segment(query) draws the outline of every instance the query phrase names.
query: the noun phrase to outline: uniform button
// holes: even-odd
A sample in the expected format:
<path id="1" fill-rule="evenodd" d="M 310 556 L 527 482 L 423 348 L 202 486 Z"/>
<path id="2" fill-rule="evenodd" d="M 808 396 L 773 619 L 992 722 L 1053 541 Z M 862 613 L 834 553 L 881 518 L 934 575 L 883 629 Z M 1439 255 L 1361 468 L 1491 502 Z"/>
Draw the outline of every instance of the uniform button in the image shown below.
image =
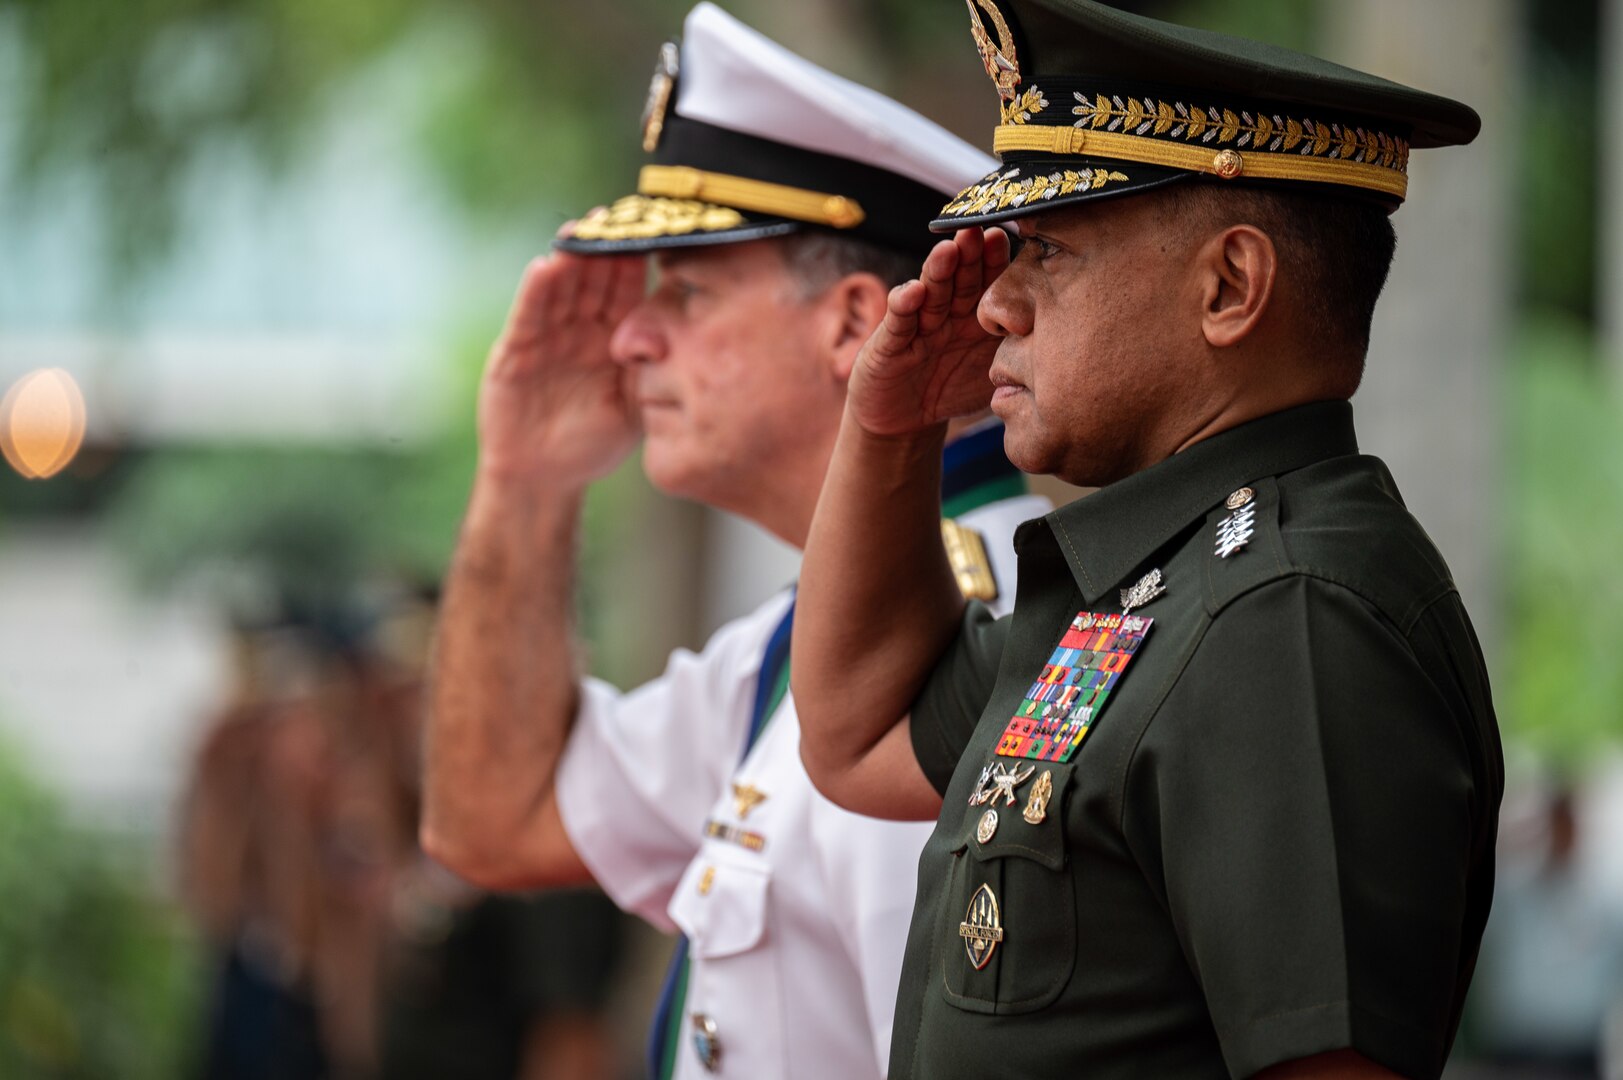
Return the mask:
<path id="1" fill-rule="evenodd" d="M 703 872 L 697 884 L 697 890 L 700 896 L 707 896 L 713 887 L 716 875 L 716 868 L 713 866 L 707 866 Z"/>
<path id="2" fill-rule="evenodd" d="M 1213 162 L 1213 171 L 1221 178 L 1226 180 L 1238 177 L 1244 171 L 1244 159 L 1240 154 L 1232 150 L 1223 150 L 1216 155 Z"/>

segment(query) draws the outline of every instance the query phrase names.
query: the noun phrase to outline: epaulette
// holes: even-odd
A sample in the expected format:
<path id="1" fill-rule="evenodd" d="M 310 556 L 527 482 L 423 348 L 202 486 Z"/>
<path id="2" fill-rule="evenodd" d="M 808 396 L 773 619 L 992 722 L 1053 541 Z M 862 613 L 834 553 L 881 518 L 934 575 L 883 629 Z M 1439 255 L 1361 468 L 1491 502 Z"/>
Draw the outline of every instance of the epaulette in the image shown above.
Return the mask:
<path id="1" fill-rule="evenodd" d="M 942 518 L 941 523 L 942 537 L 949 562 L 961 592 L 965 598 L 990 603 L 998 598 L 999 590 L 982 534 L 949 518 Z"/>
<path id="2" fill-rule="evenodd" d="M 1289 572 L 1279 528 L 1279 492 L 1275 478 L 1266 476 L 1231 493 L 1207 515 L 1207 524 L 1200 542 L 1208 546 L 1203 562 L 1203 585 L 1208 612 L 1214 616 L 1235 598 L 1268 581 L 1284 576 Z"/>

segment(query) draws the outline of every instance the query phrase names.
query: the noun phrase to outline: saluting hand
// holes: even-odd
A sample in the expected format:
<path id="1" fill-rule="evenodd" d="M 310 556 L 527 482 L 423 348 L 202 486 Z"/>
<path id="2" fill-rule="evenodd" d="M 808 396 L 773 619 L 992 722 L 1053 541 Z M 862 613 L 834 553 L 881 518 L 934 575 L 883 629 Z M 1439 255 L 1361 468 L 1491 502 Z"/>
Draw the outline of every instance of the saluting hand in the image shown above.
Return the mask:
<path id="1" fill-rule="evenodd" d="M 564 487 L 581 487 L 611 471 L 633 448 L 639 435 L 638 412 L 627 396 L 624 370 L 610 358 L 609 343 L 616 327 L 642 297 L 646 280 L 643 257 L 580 255 L 556 252 L 533 261 L 526 269 L 501 336 L 491 350 L 479 395 L 480 469 L 489 476 L 535 480 Z"/>
<path id="2" fill-rule="evenodd" d="M 889 295 L 887 314 L 859 353 L 849 385 L 850 407 L 863 429 L 874 435 L 902 435 L 987 408 L 993 391 L 987 375 L 999 340 L 980 326 L 976 313 L 982 294 L 1009 264 L 1010 246 L 1002 228 L 960 230 L 952 240 L 939 243 L 926 258 L 919 279 L 896 287 Z"/>

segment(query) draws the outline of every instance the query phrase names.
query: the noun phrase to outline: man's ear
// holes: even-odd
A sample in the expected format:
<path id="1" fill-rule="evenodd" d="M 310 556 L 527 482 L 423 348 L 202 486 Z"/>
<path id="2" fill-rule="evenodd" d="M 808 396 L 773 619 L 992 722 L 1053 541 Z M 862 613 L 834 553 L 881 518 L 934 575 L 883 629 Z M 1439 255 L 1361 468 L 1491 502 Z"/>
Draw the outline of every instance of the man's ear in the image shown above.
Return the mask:
<path id="1" fill-rule="evenodd" d="M 1235 225 L 1214 237 L 1196 253 L 1196 266 L 1202 277 L 1202 328 L 1205 339 L 1213 348 L 1229 348 L 1238 345 L 1255 332 L 1272 299 L 1278 267 L 1278 256 L 1273 243 L 1266 233 L 1252 225 Z"/>
<path id="2" fill-rule="evenodd" d="M 828 289 L 817 302 L 820 308 L 820 338 L 834 378 L 843 384 L 849 377 L 859 352 L 885 315 L 889 288 L 877 275 L 863 272 L 846 275 Z"/>

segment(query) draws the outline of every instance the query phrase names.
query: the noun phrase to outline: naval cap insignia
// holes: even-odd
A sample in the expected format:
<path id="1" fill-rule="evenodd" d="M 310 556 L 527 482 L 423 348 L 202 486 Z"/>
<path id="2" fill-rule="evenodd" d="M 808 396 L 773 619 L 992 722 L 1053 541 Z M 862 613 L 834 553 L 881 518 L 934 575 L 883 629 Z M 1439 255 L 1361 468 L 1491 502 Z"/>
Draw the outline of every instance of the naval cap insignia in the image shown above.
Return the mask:
<path id="1" fill-rule="evenodd" d="M 658 146 L 668 111 L 679 70 L 679 50 L 675 42 L 666 42 L 660 48 L 642 117 L 642 147 L 645 153 L 652 153 Z"/>
<path id="2" fill-rule="evenodd" d="M 982 884 L 972 896 L 965 919 L 960 925 L 959 934 L 963 940 L 970 961 L 977 971 L 983 969 L 990 960 L 998 945 L 1004 938 L 1004 930 L 1001 924 L 997 900 L 988 885 Z"/>
<path id="3" fill-rule="evenodd" d="M 985 69 L 996 85 L 1001 99 L 1011 102 L 1016 96 L 1015 88 L 1022 82 L 1013 32 L 994 0 L 966 0 L 972 21 L 971 30 Z M 982 10 L 990 18 L 998 40 L 993 42 L 982 19 Z"/>

